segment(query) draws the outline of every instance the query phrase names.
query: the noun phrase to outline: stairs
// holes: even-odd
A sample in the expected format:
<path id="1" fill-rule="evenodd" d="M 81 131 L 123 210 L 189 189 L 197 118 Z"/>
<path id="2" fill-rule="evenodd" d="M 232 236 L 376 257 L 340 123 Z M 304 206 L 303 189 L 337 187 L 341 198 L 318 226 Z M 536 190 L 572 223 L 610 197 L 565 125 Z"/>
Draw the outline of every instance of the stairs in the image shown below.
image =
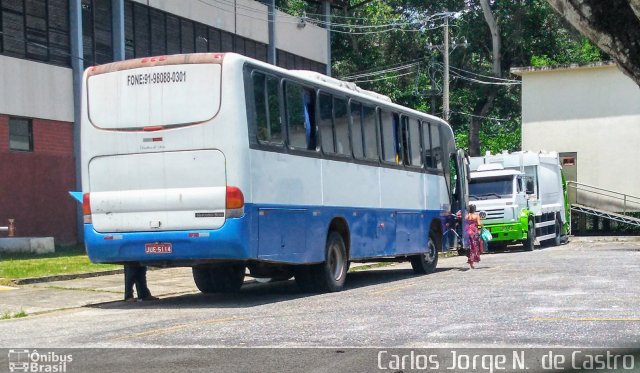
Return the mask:
<path id="1" fill-rule="evenodd" d="M 640 219 L 626 214 L 631 211 L 640 212 L 640 197 L 627 194 L 573 181 L 567 181 L 567 188 L 571 210 L 593 216 L 599 218 L 606 219 L 620 223 L 627 224 L 636 227 L 640 227 Z M 611 202 L 619 208 L 617 212 L 611 211 L 606 207 L 602 207 L 603 204 L 597 201 L 602 200 Z M 604 205 L 611 206 L 611 203 Z"/>
<path id="2" fill-rule="evenodd" d="M 606 211 L 578 204 L 571 204 L 571 210 L 574 211 L 584 213 L 602 218 L 613 220 L 619 222 L 629 224 L 640 228 L 640 219 L 616 213 Z"/>

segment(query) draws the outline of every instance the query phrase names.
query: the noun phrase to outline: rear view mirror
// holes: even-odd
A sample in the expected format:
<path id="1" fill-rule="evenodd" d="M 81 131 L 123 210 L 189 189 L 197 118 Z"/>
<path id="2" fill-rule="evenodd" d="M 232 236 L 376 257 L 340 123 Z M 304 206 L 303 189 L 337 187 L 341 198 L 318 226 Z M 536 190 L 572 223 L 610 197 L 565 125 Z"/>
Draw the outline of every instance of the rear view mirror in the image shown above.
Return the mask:
<path id="1" fill-rule="evenodd" d="M 533 180 L 530 180 L 530 179 L 526 181 L 526 194 L 529 195 L 533 194 L 535 193 Z"/>

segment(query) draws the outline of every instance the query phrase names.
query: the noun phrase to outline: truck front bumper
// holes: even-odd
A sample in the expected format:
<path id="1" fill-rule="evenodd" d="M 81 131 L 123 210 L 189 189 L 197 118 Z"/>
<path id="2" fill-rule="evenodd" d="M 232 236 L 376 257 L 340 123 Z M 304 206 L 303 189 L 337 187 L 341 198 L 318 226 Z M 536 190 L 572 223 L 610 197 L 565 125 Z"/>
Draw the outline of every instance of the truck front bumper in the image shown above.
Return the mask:
<path id="1" fill-rule="evenodd" d="M 526 235 L 526 230 L 523 230 L 522 225 L 518 223 L 489 224 L 483 225 L 491 232 L 492 236 L 492 241 L 518 241 L 524 239 Z"/>

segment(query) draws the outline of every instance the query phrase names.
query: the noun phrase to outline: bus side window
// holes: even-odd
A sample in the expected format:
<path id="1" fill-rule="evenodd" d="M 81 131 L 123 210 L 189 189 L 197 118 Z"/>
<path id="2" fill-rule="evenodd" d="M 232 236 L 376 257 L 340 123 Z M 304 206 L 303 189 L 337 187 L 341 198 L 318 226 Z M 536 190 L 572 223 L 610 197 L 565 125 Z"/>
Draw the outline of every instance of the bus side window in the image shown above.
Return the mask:
<path id="1" fill-rule="evenodd" d="M 364 150 L 362 132 L 362 106 L 359 102 L 351 101 L 350 105 L 351 123 L 351 139 L 353 147 L 353 151 L 355 158 L 360 159 L 364 159 Z"/>
<path id="2" fill-rule="evenodd" d="M 400 162 L 398 151 L 398 115 L 384 110 L 380 110 L 380 128 L 381 126 L 380 136 L 382 148 L 382 160 L 388 163 L 397 164 Z"/>
<path id="3" fill-rule="evenodd" d="M 375 108 L 364 105 L 363 108 L 363 131 L 364 147 L 365 155 L 366 159 L 378 161 L 378 148 L 377 144 L 376 123 L 376 114 Z"/>
<path id="4" fill-rule="evenodd" d="M 422 167 L 422 155 L 421 138 L 419 123 L 418 119 L 412 118 L 408 118 L 409 149 L 408 153 L 410 161 L 410 165 L 418 167 Z"/>
<path id="5" fill-rule="evenodd" d="M 432 164 L 432 168 L 435 168 L 439 170 L 443 170 L 442 148 L 441 144 L 440 133 L 440 127 L 435 124 L 430 124 L 431 140 L 431 150 Z"/>
<path id="6" fill-rule="evenodd" d="M 282 130 L 280 117 L 279 94 L 279 79 L 272 76 L 270 76 L 257 72 L 252 73 L 253 87 L 255 121 L 257 138 L 260 143 L 265 143 L 277 145 L 281 145 L 283 142 Z"/>
<path id="7" fill-rule="evenodd" d="M 351 146 L 349 140 L 349 120 L 346 99 L 342 98 L 334 97 L 333 104 L 334 116 L 335 141 L 337 154 L 351 156 Z"/>
<path id="8" fill-rule="evenodd" d="M 432 156 L 431 131 L 431 124 L 427 122 L 422 122 L 423 145 L 424 149 L 424 160 L 426 168 L 435 168 L 436 166 L 434 160 Z"/>
<path id="9" fill-rule="evenodd" d="M 331 95 L 323 93 L 319 93 L 319 108 L 318 123 L 320 134 L 322 149 L 325 153 L 335 153 L 334 133 L 333 122 L 333 99 Z"/>
<path id="10" fill-rule="evenodd" d="M 400 146 L 402 157 L 401 157 L 404 161 L 404 165 L 411 165 L 410 161 L 409 152 L 410 148 L 409 141 L 410 143 L 409 135 L 410 137 L 409 130 L 409 119 L 407 116 L 403 115 L 401 118 L 400 136 L 399 138 Z"/>
<path id="11" fill-rule="evenodd" d="M 262 142 L 268 142 L 270 139 L 270 130 L 268 122 L 266 99 L 266 83 L 265 76 L 266 75 L 254 72 L 252 75 L 253 84 L 254 108 L 257 136 L 258 140 Z"/>
<path id="12" fill-rule="evenodd" d="M 270 141 L 275 143 L 282 144 L 284 143 L 284 139 L 282 125 L 282 121 L 280 109 L 280 92 L 279 94 L 280 79 L 273 76 L 267 76 L 266 82 L 267 84 L 267 98 L 268 118 L 270 130 Z"/>
<path id="13" fill-rule="evenodd" d="M 306 88 L 294 83 L 286 81 L 285 86 L 286 107 L 288 131 L 288 143 L 290 147 L 297 149 L 316 150 L 316 138 L 313 102 L 314 92 L 310 89 Z"/>

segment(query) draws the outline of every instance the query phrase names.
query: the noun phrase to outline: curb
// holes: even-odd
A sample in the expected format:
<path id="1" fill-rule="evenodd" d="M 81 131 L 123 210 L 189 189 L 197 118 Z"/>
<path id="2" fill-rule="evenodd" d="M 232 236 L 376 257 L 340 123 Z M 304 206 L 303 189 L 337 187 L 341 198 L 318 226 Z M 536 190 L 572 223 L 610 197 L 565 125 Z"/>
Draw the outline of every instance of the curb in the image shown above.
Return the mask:
<path id="1" fill-rule="evenodd" d="M 569 242 L 579 243 L 598 242 L 640 242 L 640 236 L 570 236 Z"/>
<path id="2" fill-rule="evenodd" d="M 15 279 L 10 281 L 16 285 L 23 285 L 39 283 L 68 280 L 88 278 L 110 275 L 123 274 L 125 269 L 117 269 L 115 270 L 111 270 L 94 272 L 90 272 L 71 274 L 56 275 L 31 278 Z"/>
<path id="3" fill-rule="evenodd" d="M 88 278 L 111 275 L 124 274 L 124 269 L 117 269 L 115 270 L 111 270 L 81 273 L 46 276 L 30 278 L 14 279 L 9 282 L 14 285 L 26 285 L 40 283 L 71 280 Z M 353 263 L 352 268 L 374 264 L 379 262 L 372 262 L 370 263 Z M 163 268 L 149 267 L 149 270 L 154 270 L 161 269 Z M 248 279 L 253 277 L 247 275 Z M 246 281 L 244 282 L 252 282 L 252 280 Z M 640 237 L 638 237 L 639 241 Z"/>

